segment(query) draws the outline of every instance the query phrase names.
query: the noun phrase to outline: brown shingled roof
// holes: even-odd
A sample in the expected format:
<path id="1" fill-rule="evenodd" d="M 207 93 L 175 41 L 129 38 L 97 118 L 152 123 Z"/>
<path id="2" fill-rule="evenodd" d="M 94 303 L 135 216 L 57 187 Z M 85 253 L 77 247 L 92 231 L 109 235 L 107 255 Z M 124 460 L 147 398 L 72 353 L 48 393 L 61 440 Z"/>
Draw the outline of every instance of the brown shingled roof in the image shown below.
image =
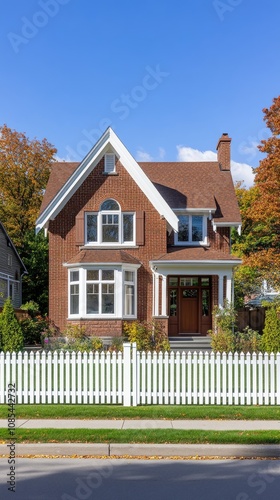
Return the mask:
<path id="1" fill-rule="evenodd" d="M 70 177 L 78 166 L 80 164 L 77 162 L 54 162 L 52 165 L 50 176 L 47 184 L 46 189 L 40 210 L 40 215 L 54 198 L 59 191 L 66 182 Z"/>
<path id="2" fill-rule="evenodd" d="M 118 263 L 137 264 L 141 264 L 140 261 L 125 251 L 124 250 L 104 249 L 95 249 L 83 249 L 70 259 L 67 264 L 90 263 L 90 264 L 99 263 Z"/>
<path id="3" fill-rule="evenodd" d="M 221 171 L 217 162 L 146 162 L 138 163 L 143 170 L 164 198 L 171 208 L 192 208 L 196 209 L 203 208 L 217 208 L 214 216 L 217 222 L 241 222 L 240 214 L 230 171 Z"/>
<path id="4" fill-rule="evenodd" d="M 157 261 L 192 261 L 219 260 L 223 260 L 227 261 L 232 260 L 241 260 L 234 256 L 235 255 L 226 254 L 217 250 L 212 249 L 211 247 L 206 247 L 201 246 L 197 247 L 184 247 L 180 248 L 176 247 L 170 247 L 166 253 L 156 257 L 150 260 Z"/>
<path id="5" fill-rule="evenodd" d="M 240 214 L 234 190 L 231 174 L 229 171 L 221 171 L 217 162 L 139 162 L 140 166 L 162 196 L 172 209 L 177 208 L 192 208 L 196 209 L 209 208 L 215 208 L 216 210 L 214 217 L 217 222 L 230 222 L 241 223 Z M 53 165 L 42 204 L 40 214 L 43 212 L 78 166 L 79 162 L 56 162 Z"/>

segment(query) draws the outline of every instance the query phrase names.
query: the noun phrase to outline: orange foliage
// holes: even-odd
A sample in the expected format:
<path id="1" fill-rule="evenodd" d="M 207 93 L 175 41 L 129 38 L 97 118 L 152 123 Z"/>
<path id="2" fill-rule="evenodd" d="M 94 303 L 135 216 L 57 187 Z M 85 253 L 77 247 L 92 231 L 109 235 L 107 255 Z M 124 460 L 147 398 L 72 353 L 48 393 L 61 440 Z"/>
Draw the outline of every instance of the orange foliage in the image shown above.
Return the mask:
<path id="1" fill-rule="evenodd" d="M 40 141 L 36 139 L 30 140 L 23 134 L 11 129 L 7 125 L 3 125 L 0 129 L 0 219 L 4 224 L 9 234 L 17 246 L 21 247 L 23 243 L 23 238 L 27 231 L 34 230 L 35 223 L 40 207 L 44 191 L 50 172 L 51 167 L 56 149 L 44 139 Z"/>

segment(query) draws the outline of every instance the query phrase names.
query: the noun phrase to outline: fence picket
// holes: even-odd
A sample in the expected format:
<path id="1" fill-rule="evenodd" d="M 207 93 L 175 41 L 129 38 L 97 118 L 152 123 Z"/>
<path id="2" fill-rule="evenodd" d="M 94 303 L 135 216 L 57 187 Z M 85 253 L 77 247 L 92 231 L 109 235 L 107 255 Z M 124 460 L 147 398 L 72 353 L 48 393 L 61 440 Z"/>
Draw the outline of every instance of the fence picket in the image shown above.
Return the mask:
<path id="1" fill-rule="evenodd" d="M 0 404 L 4 404 L 5 400 L 5 356 L 4 352 L 1 352 L 0 355 Z"/>
<path id="2" fill-rule="evenodd" d="M 269 364 L 268 353 L 265 353 L 264 356 L 264 404 L 267 405 L 269 404 Z"/>
<path id="3" fill-rule="evenodd" d="M 280 353 L 277 353 L 276 360 L 276 372 L 277 376 L 276 389 L 276 404 L 279 405 L 280 405 Z"/>
<path id="4" fill-rule="evenodd" d="M 29 357 L 27 352 L 24 352 L 24 369 L 23 373 L 24 377 L 24 404 L 28 404 L 29 400 L 28 396 L 29 380 L 29 376 L 28 378 L 29 372 Z"/>
<path id="5" fill-rule="evenodd" d="M 39 352 L 38 351 L 35 355 L 35 387 L 36 385 L 35 392 L 35 400 L 36 404 L 40 404 L 41 398 L 41 357 Z"/>

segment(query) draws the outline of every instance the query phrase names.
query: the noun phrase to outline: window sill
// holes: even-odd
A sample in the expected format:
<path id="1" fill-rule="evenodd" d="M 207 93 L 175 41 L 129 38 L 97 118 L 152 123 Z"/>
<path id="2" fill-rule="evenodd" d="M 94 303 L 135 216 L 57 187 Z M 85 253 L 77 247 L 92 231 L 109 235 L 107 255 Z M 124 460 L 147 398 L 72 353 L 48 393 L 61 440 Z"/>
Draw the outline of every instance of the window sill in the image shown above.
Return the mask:
<path id="1" fill-rule="evenodd" d="M 119 176 L 119 173 L 115 172 L 103 172 L 103 175 L 108 176 Z"/>
<path id="2" fill-rule="evenodd" d="M 94 249 L 104 249 L 102 250 L 109 249 L 132 249 L 130 248 L 136 249 L 140 247 L 134 244 L 129 245 L 127 244 L 124 245 L 120 244 L 113 244 L 109 245 L 99 244 L 90 244 L 92 243 L 81 246 L 80 247 L 81 250 Z"/>
<path id="3" fill-rule="evenodd" d="M 123 316 L 122 317 L 116 316 L 107 316 L 101 315 L 103 316 L 94 315 L 88 316 L 90 315 L 86 316 L 78 316 L 80 317 L 75 316 L 71 317 L 72 316 L 68 316 L 67 321 L 91 321 L 95 320 L 102 321 L 124 320 L 126 321 L 131 320 L 135 320 L 138 318 L 135 316 L 131 316 L 127 317 Z"/>
<path id="4" fill-rule="evenodd" d="M 173 243 L 175 244 L 171 246 L 174 247 L 204 247 L 208 248 L 210 247 L 210 243 L 200 242 L 190 243 L 192 242 L 188 242 L 184 243 Z"/>

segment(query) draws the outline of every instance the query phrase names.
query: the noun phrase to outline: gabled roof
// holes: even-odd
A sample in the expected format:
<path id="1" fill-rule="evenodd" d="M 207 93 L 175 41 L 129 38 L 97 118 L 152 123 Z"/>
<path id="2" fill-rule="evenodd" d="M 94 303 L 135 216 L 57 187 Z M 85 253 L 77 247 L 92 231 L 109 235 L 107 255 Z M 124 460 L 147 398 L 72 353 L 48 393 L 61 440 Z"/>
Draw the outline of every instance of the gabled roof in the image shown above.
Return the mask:
<path id="1" fill-rule="evenodd" d="M 58 190 L 56 190 L 55 181 L 51 173 L 47 189 L 47 193 L 46 198 L 49 202 L 41 212 L 37 221 L 36 230 L 38 231 L 42 228 L 47 226 L 49 220 L 54 219 L 58 214 L 98 163 L 110 146 L 119 158 L 121 163 L 153 205 L 160 215 L 164 217 L 170 226 L 176 231 L 178 230 L 178 218 L 135 160 L 111 128 L 109 127 L 81 163 L 75 169 L 72 162 L 73 170 L 69 177 L 64 169 L 60 169 L 59 177 L 62 182 L 65 176 L 65 182 L 60 184 Z M 52 172 L 57 168 L 54 165 Z M 53 196 L 49 195 L 50 191 Z"/>
<path id="2" fill-rule="evenodd" d="M 5 228 L 5 227 L 1 221 L 0 222 L 0 230 L 1 228 L 6 238 L 9 245 L 13 250 L 16 256 L 19 261 L 24 273 L 27 273 L 27 270 L 14 245 Z"/>

